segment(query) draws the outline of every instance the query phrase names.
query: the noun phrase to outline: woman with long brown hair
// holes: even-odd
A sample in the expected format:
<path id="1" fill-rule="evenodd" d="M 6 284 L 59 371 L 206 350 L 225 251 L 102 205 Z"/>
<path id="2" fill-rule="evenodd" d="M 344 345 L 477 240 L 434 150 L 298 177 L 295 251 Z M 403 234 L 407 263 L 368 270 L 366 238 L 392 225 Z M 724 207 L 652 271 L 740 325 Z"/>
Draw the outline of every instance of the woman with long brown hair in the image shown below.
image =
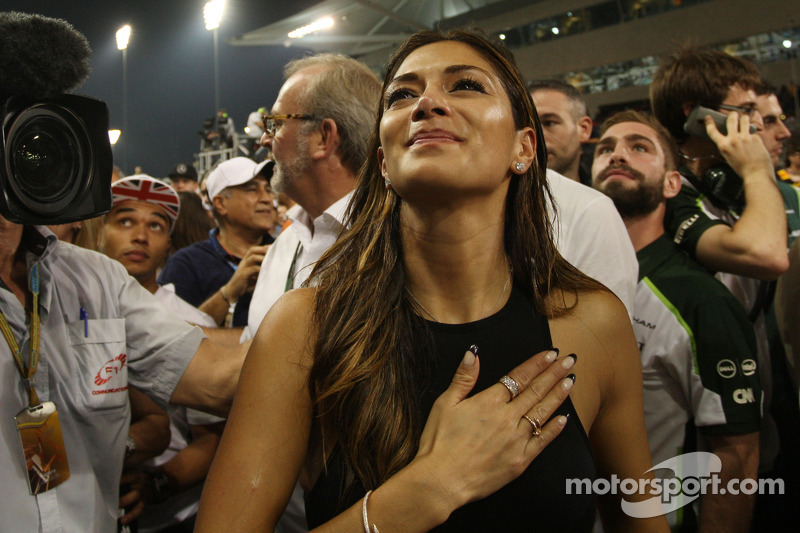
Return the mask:
<path id="1" fill-rule="evenodd" d="M 567 480 L 602 477 L 641 478 L 651 466 L 643 422 L 641 374 L 638 355 L 626 309 L 610 292 L 563 261 L 553 245 L 546 206 L 545 151 L 532 101 L 509 54 L 473 32 L 419 32 L 400 47 L 388 65 L 374 138 L 351 203 L 348 230 L 318 263 L 312 276 L 314 288 L 288 292 L 266 317 L 251 347 L 223 441 L 206 485 L 197 530 L 272 531 L 298 479 L 305 490 L 308 525 L 322 531 L 385 531 L 591 530 L 596 508 L 593 495 L 567 495 Z M 635 520 L 622 513 L 617 495 L 601 503 L 607 529 L 657 530 L 667 526 L 661 519 Z"/>

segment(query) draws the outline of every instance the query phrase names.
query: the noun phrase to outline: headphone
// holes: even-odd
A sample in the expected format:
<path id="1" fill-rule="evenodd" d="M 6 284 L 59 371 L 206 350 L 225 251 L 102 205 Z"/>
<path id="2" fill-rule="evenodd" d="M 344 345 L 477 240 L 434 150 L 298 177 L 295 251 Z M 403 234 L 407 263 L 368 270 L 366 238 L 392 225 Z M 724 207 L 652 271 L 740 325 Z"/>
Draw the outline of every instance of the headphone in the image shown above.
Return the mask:
<path id="1" fill-rule="evenodd" d="M 699 191 L 707 196 L 713 205 L 721 209 L 732 210 L 739 214 L 743 211 L 745 204 L 744 188 L 742 179 L 727 163 L 721 162 L 708 169 L 699 177 L 694 174 L 684 165 L 679 166 L 679 172 Z"/>

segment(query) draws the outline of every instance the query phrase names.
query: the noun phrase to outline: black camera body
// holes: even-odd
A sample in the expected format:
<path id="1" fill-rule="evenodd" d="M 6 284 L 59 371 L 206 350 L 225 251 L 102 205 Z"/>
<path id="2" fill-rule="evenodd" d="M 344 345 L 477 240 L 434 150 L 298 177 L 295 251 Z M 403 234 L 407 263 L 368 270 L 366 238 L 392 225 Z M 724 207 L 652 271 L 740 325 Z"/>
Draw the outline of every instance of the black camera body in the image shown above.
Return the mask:
<path id="1" fill-rule="evenodd" d="M 50 98 L 33 99 L 18 95 L 5 100 L 2 109 L 2 158 L 0 162 L 0 213 L 9 221 L 22 224 L 60 224 L 95 217 L 108 211 L 111 206 L 111 179 L 113 160 L 108 134 L 108 108 L 104 102 L 89 97 L 71 94 L 61 94 Z"/>

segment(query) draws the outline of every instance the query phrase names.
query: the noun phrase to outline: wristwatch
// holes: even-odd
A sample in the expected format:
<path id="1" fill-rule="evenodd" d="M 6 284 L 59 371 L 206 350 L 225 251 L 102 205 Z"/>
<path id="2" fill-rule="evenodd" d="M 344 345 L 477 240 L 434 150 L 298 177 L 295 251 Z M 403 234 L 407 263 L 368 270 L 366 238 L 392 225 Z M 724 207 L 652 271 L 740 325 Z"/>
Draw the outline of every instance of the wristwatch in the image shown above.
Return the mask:
<path id="1" fill-rule="evenodd" d="M 166 474 L 161 470 L 153 469 L 144 470 L 151 482 L 152 492 L 152 503 L 160 503 L 166 500 L 171 494 L 169 487 L 169 480 Z"/>
<path id="2" fill-rule="evenodd" d="M 129 458 L 135 453 L 136 449 L 136 445 L 135 441 L 132 436 L 129 435 L 126 440 L 125 453 L 125 459 Z"/>

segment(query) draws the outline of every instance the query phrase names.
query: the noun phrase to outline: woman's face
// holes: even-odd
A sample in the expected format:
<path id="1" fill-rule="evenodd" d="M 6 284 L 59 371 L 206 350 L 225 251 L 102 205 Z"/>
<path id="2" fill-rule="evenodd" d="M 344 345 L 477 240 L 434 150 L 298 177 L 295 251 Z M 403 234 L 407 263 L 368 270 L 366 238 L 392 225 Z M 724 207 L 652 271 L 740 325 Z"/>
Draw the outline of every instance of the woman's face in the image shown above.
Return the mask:
<path id="1" fill-rule="evenodd" d="M 523 160 L 527 167 L 532 157 L 532 147 L 528 147 L 530 158 L 520 157 L 525 149 L 523 145 L 532 143 L 532 133 L 516 132 L 510 102 L 499 77 L 489 62 L 468 44 L 452 41 L 442 41 L 417 48 L 404 60 L 383 96 L 384 113 L 380 125 L 380 141 L 379 158 L 384 177 L 389 177 L 393 188 L 406 200 L 419 192 L 429 199 L 432 191 L 476 193 L 508 188 L 507 178 L 517 161 Z"/>

